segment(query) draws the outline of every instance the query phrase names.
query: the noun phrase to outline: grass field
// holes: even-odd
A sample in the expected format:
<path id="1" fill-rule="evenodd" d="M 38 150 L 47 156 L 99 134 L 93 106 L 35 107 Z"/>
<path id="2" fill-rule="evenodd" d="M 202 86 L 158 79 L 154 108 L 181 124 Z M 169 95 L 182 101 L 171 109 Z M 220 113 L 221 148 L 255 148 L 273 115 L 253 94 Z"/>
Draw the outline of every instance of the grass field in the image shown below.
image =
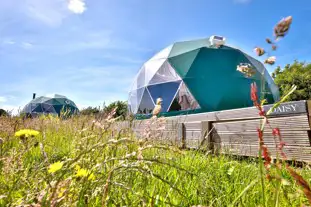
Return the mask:
<path id="1" fill-rule="evenodd" d="M 30 120 L 24 120 L 17 118 L 0 118 L 0 136 L 2 140 L 0 146 L 0 206 L 163 206 L 263 206 L 263 197 L 257 161 L 255 158 L 246 159 L 235 159 L 229 156 L 214 156 L 208 153 L 193 151 L 182 151 L 172 146 L 167 146 L 147 141 L 139 141 L 135 139 L 130 131 L 117 133 L 106 123 L 94 123 L 92 117 L 77 117 L 66 120 L 61 120 L 57 118 L 41 118 Z M 265 179 L 264 192 L 266 206 L 302 206 L 308 203 L 300 187 L 296 185 L 285 169 L 282 173 L 282 181 L 278 187 L 278 182 Z M 39 131 L 39 135 L 26 138 L 13 136 L 16 131 L 27 128 Z M 311 174 L 308 167 L 296 169 L 308 182 L 311 178 Z"/>

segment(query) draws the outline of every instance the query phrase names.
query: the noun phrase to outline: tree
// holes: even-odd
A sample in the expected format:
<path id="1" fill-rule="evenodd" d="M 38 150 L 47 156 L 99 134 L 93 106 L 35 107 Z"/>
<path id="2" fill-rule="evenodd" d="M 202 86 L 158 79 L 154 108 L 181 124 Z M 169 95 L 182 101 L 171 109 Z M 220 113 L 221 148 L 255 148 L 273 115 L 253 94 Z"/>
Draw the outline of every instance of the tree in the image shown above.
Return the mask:
<path id="1" fill-rule="evenodd" d="M 8 116 L 9 115 L 7 111 L 3 109 L 0 109 L 0 116 Z"/>
<path id="2" fill-rule="evenodd" d="M 82 115 L 92 115 L 97 114 L 101 111 L 96 107 L 92 107 L 90 106 L 86 108 L 81 110 L 80 113 Z"/>
<path id="3" fill-rule="evenodd" d="M 272 76 L 277 86 L 279 87 L 280 91 L 280 95 L 282 96 L 289 92 L 290 89 L 292 85 L 296 85 L 297 86 L 297 90 L 289 97 L 289 101 L 307 100 L 311 100 L 311 64 L 309 63 L 295 61 L 294 63 L 290 64 L 288 64 L 282 69 L 278 66 L 272 74 Z"/>
<path id="4" fill-rule="evenodd" d="M 119 117 L 121 117 L 121 119 L 125 119 L 128 113 L 128 106 L 126 101 L 116 101 L 110 104 L 106 107 L 104 108 L 104 112 L 108 113 L 112 111 L 115 108 L 117 108 L 116 113 L 114 117 L 114 118 Z"/>

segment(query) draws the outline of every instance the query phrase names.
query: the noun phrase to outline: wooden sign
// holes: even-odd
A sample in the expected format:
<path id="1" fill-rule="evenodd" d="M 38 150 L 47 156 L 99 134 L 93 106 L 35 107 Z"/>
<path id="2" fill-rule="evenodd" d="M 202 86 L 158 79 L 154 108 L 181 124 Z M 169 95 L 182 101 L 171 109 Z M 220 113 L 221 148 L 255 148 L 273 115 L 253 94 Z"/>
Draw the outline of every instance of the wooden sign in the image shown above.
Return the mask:
<path id="1" fill-rule="evenodd" d="M 292 114 L 296 114 L 307 113 L 307 102 L 305 101 L 296 101 L 294 102 L 288 102 L 280 104 L 280 106 L 276 107 L 270 115 L 270 116 L 285 115 Z M 265 112 L 268 112 L 273 105 L 265 105 L 264 108 Z"/>

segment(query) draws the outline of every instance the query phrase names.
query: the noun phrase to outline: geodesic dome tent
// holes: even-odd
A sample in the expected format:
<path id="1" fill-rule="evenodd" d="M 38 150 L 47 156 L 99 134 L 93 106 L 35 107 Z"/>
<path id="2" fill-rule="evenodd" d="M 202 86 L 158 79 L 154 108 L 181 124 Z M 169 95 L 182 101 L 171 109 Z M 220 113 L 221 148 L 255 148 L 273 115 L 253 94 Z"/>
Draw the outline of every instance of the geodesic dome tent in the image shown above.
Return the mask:
<path id="1" fill-rule="evenodd" d="M 147 114 L 151 112 L 155 105 L 156 99 L 160 97 L 163 99 L 162 108 L 162 112 L 187 111 L 207 112 L 252 106 L 252 102 L 250 98 L 250 84 L 255 81 L 258 86 L 258 93 L 263 93 L 270 104 L 279 99 L 279 92 L 271 77 L 262 63 L 238 49 L 224 45 L 221 46 L 213 45 L 209 38 L 196 40 L 174 43 L 158 53 L 143 65 L 136 76 L 130 91 L 128 100 L 129 106 L 129 110 L 134 114 Z M 254 71 L 254 75 L 249 77 L 237 70 L 237 65 L 242 63 L 249 64 Z M 260 86 L 263 80 L 265 81 L 262 92 Z"/>
<path id="2" fill-rule="evenodd" d="M 74 102 L 69 99 L 65 96 L 64 96 L 56 94 L 54 96 L 50 97 L 40 96 L 42 97 L 35 98 L 26 105 L 22 111 L 22 113 L 24 113 L 33 117 L 44 114 L 48 114 L 61 115 L 61 112 L 65 112 L 67 115 L 71 115 L 80 111 L 78 109 Z"/>

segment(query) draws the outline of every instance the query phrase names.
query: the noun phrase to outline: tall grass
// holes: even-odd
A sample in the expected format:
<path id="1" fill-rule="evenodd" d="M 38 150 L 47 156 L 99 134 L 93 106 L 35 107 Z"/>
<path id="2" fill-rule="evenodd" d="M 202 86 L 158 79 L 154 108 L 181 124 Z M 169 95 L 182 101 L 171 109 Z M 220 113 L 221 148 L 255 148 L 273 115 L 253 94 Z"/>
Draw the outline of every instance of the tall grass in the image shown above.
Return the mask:
<path id="1" fill-rule="evenodd" d="M 283 206 L 305 206 L 311 198 L 311 192 L 308 182 L 311 178 L 309 166 L 302 168 L 294 169 L 278 159 L 275 164 L 271 163 L 271 158 L 267 149 L 264 144 L 263 132 L 269 123 L 267 117 L 268 113 L 263 111 L 262 102 L 259 103 L 256 86 L 252 84 L 252 91 L 251 98 L 265 122 L 258 128 L 259 146 L 259 159 L 251 158 L 244 159 L 221 155 L 216 156 L 212 154 L 195 151 L 182 151 L 176 147 L 156 141 L 149 128 L 144 132 L 146 139 L 136 139 L 130 128 L 123 130 L 118 130 L 113 124 L 113 114 L 116 110 L 104 117 L 78 116 L 65 120 L 50 116 L 31 119 L 0 117 L 0 206 L 131 206 Z M 284 36 L 289 28 L 291 17 L 279 23 L 275 29 L 278 36 Z M 238 70 L 248 76 L 253 74 L 252 68 L 247 65 L 239 65 Z M 31 134 L 14 133 L 21 129 L 31 129 L 39 131 L 39 135 Z M 272 129 L 272 133 L 282 143 L 279 129 Z M 257 53 L 261 56 L 266 52 L 261 48 L 256 48 Z M 264 63 L 274 64 L 275 58 L 270 57 Z M 282 158 L 286 158 L 282 151 L 283 143 L 278 148 Z M 277 47 L 271 40 L 267 40 L 274 51 Z M 151 120 L 150 125 L 156 126 L 157 119 Z"/>
<path id="2" fill-rule="evenodd" d="M 181 151 L 177 148 L 148 141 L 135 139 L 130 131 L 120 133 L 111 127 L 106 128 L 102 127 L 108 122 L 94 123 L 92 117 L 75 117 L 68 120 L 61 120 L 57 118 L 50 118 L 26 120 L 15 118 L 0 118 L 1 128 L 0 136 L 3 140 L 0 157 L 0 206 L 25 206 L 31 204 L 35 206 L 194 206 L 198 205 L 207 206 L 257 206 L 262 202 L 261 185 L 258 179 L 258 163 L 256 159 L 245 159 L 238 160 L 228 156 L 214 156 L 210 154 L 198 153 L 194 151 Z M 282 183 L 278 202 L 278 206 L 301 206 L 308 202 L 286 170 L 281 170 L 282 175 L 288 178 L 289 183 Z M 30 128 L 40 131 L 40 135 L 36 137 L 29 137 L 25 142 L 14 136 L 14 132 L 26 128 Z M 267 206 L 274 205 L 275 182 L 264 180 Z M 61 168 L 53 173 L 48 172 L 50 166 L 59 161 L 63 164 Z M 305 178 L 311 179 L 311 173 L 305 168 L 299 170 Z M 77 174 L 79 168 L 88 172 L 81 175 Z"/>

